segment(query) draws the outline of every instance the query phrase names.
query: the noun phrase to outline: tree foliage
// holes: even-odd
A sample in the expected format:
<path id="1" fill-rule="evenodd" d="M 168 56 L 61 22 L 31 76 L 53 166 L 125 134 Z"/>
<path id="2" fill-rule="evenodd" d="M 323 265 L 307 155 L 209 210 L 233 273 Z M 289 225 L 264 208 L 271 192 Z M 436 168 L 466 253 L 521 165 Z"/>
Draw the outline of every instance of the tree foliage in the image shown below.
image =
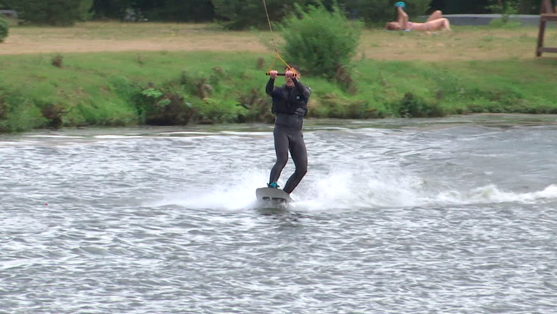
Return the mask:
<path id="1" fill-rule="evenodd" d="M 21 19 L 34 24 L 41 24 L 55 26 L 72 26 L 77 21 L 84 20 L 84 14 L 88 11 L 87 4 L 92 5 L 91 0 L 5 0 L 4 3 L 8 6 L 18 11 L 18 14 Z"/>
<path id="2" fill-rule="evenodd" d="M 266 28 L 268 24 L 265 12 L 265 7 L 262 0 L 238 0 L 234 1 L 226 0 L 211 0 L 214 6 L 217 19 L 221 20 L 226 28 L 233 29 L 243 29 L 251 26 L 255 27 Z M 294 4 L 298 4 L 304 7 L 313 1 L 303 0 L 266 0 L 266 5 L 270 20 L 276 22 L 283 20 L 289 14 L 294 11 Z"/>
<path id="3" fill-rule="evenodd" d="M 136 0 L 133 7 L 140 10 L 145 17 L 149 20 L 156 21 L 196 22 L 200 22 L 213 20 L 215 15 L 212 0 L 207 0 Z"/>
<path id="4" fill-rule="evenodd" d="M 94 0 L 92 10 L 96 19 L 124 19 L 126 13 L 126 9 L 130 8 L 134 6 L 135 1 L 131 0 Z"/>
<path id="5" fill-rule="evenodd" d="M 17 10 L 21 18 L 31 23 L 64 26 L 72 25 L 77 21 L 82 21 L 93 17 L 97 19 L 114 19 L 123 20 L 130 19 L 130 15 L 154 21 L 197 22 L 220 21 L 228 29 L 243 29 L 251 27 L 268 28 L 262 0 L 0 0 L 0 8 Z M 271 21 L 276 23 L 281 22 L 294 11 L 294 3 L 304 8 L 320 3 L 331 12 L 335 1 L 347 18 L 361 20 L 371 25 L 381 25 L 385 22 L 396 18 L 394 3 L 399 0 L 265 0 Z M 539 14 L 541 0 L 406 0 L 406 10 L 411 18 L 426 14 L 434 10 L 441 10 L 446 14 L 498 13 L 503 8 L 514 8 L 518 14 Z"/>
<path id="6" fill-rule="evenodd" d="M 432 0 L 432 8 L 442 10 L 447 14 L 472 14 L 495 13 L 492 4 L 494 3 L 500 6 L 508 6 L 511 1 L 517 9 L 519 14 L 539 14 L 540 10 L 541 0 L 486 0 Z M 555 4 L 555 0 L 551 1 Z"/>
<path id="7" fill-rule="evenodd" d="M 9 26 L 6 20 L 4 20 L 0 15 L 0 43 L 2 43 L 8 35 L 9 31 Z"/>

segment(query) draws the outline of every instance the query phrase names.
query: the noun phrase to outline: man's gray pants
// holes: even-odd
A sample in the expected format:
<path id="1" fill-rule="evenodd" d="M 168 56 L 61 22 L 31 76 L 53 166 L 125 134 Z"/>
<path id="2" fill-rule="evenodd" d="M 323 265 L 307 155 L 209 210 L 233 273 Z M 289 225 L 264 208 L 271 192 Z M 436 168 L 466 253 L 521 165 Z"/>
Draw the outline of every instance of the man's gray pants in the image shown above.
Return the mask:
<path id="1" fill-rule="evenodd" d="M 307 152 L 302 132 L 303 131 L 282 125 L 275 125 L 274 132 L 273 130 L 275 149 L 277 158 L 276 162 L 271 171 L 269 182 L 277 182 L 288 160 L 288 153 L 290 153 L 295 165 L 295 171 L 288 180 L 283 189 L 285 192 L 290 194 L 298 185 L 307 172 L 308 162 Z"/>

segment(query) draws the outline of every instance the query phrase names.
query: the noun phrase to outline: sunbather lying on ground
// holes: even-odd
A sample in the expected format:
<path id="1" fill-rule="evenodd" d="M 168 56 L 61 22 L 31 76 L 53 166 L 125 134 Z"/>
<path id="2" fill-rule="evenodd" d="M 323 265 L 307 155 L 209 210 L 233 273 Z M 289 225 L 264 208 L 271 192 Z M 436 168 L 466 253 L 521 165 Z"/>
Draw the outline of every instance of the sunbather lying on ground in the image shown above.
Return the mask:
<path id="1" fill-rule="evenodd" d="M 450 30 L 450 23 L 448 19 L 442 17 L 442 12 L 438 10 L 432 13 L 426 21 L 425 23 L 416 23 L 408 21 L 408 15 L 403 11 L 404 3 L 400 1 L 397 5 L 398 16 L 397 21 L 390 22 L 385 25 L 385 29 L 390 30 L 404 30 L 409 31 L 413 30 L 418 31 L 429 31 Z"/>

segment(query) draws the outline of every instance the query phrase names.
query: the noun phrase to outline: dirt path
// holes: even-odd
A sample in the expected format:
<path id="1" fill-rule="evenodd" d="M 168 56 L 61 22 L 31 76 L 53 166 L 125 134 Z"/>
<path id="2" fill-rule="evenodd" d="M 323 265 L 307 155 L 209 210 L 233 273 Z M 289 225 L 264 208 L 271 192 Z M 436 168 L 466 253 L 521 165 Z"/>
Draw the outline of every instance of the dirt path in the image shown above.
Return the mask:
<path id="1" fill-rule="evenodd" d="M 264 52 L 268 50 L 265 46 L 257 41 L 257 39 L 243 38 L 235 38 L 232 40 L 223 36 L 214 36 L 207 38 L 193 39 L 195 38 L 178 38 L 166 40 L 162 40 L 155 38 L 133 39 L 79 39 L 81 38 L 69 39 L 64 38 L 53 40 L 37 41 L 22 35 L 13 35 L 8 38 L 4 44 L 0 45 L 0 54 L 6 55 L 21 54 L 50 53 L 66 53 L 99 52 L 112 51 L 116 52 L 127 51 L 239 51 Z"/>

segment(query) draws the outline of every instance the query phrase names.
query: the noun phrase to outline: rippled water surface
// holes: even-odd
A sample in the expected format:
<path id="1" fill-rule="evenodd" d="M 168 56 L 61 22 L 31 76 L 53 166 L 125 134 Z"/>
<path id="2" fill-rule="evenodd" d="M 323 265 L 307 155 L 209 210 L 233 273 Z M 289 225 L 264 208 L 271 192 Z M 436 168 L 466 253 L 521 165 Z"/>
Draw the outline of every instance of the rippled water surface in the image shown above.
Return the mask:
<path id="1" fill-rule="evenodd" d="M 255 205 L 255 188 L 265 185 L 274 157 L 271 126 L 261 125 L 206 127 L 41 131 L 0 137 L 0 313 L 437 313 L 556 313 L 557 304 L 557 128 L 554 117 L 498 116 L 473 116 L 438 120 L 308 121 L 304 135 L 308 146 L 310 167 L 307 175 L 293 195 L 295 203 L 285 210 L 260 209 Z M 278 184 L 283 185 L 293 168 L 289 162 Z"/>

